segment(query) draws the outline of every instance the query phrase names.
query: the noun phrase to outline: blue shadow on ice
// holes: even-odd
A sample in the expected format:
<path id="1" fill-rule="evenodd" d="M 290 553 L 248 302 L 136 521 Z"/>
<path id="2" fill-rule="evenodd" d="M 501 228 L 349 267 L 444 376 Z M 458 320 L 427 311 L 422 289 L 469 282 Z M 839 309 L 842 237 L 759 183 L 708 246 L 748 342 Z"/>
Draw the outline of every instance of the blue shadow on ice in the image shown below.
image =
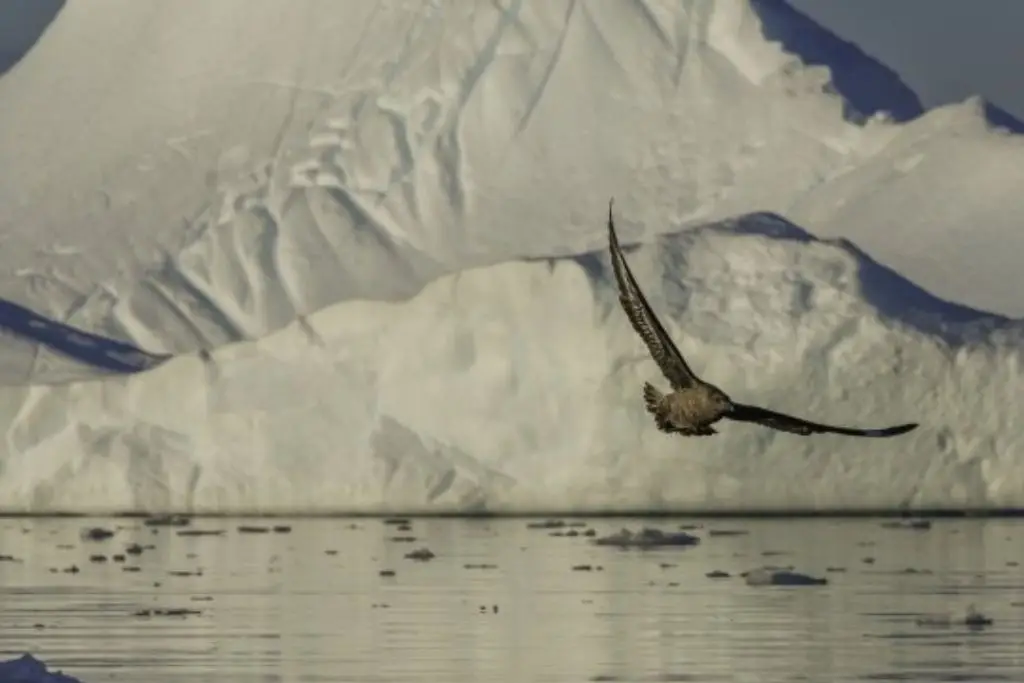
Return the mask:
<path id="1" fill-rule="evenodd" d="M 46 664 L 29 654 L 24 654 L 19 658 L 6 661 L 0 661 L 0 681 L 14 683 L 82 683 L 77 679 L 63 674 L 59 671 L 48 670 Z"/>
<path id="2" fill-rule="evenodd" d="M 170 358 L 169 354 L 152 354 L 130 344 L 80 330 L 74 327 L 48 318 L 25 307 L 5 299 L 0 299 L 0 329 L 23 340 L 40 344 L 56 352 L 101 370 L 121 374 L 133 374 L 154 368 Z"/>
<path id="3" fill-rule="evenodd" d="M 1006 129 L 1015 134 L 1024 134 L 1024 123 L 1001 108 L 989 102 L 985 101 L 983 104 L 983 109 L 986 121 L 992 126 Z"/>

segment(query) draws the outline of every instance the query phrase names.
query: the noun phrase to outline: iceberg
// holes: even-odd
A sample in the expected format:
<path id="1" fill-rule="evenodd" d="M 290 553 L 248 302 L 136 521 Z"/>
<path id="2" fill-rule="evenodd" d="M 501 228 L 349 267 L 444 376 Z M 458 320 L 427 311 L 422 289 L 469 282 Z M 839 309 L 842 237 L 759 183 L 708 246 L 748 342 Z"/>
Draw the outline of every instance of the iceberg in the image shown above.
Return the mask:
<path id="1" fill-rule="evenodd" d="M 0 313 L 14 311 L 0 355 L 0 512 L 383 513 L 987 509 L 1024 506 L 1024 469 L 1018 463 L 1022 299 L 1019 266 L 1024 148 L 1020 138 L 988 125 L 980 101 L 925 112 L 892 72 L 777 2 L 744 0 L 590 3 L 383 2 L 343 13 L 310 1 L 281 5 L 237 0 L 181 8 L 109 0 L 100 9 L 67 3 L 29 52 L 0 79 L 0 154 L 21 166 L 1 187 Z M 780 435 L 739 424 L 706 441 L 658 434 L 644 412 L 639 387 L 658 375 L 616 304 L 605 251 L 604 211 L 612 194 L 636 275 L 694 367 L 745 400 L 830 422 L 920 421 L 922 428 L 889 444 Z M 83 79 L 52 87 L 73 66 Z"/>

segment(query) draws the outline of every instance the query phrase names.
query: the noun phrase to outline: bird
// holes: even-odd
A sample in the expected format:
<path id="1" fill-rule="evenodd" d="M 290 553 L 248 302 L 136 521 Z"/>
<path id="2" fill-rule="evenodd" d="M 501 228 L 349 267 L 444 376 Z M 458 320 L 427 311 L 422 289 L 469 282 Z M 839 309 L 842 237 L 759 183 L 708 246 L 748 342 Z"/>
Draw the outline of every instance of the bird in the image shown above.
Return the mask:
<path id="1" fill-rule="evenodd" d="M 671 391 L 663 392 L 649 382 L 643 383 L 644 406 L 661 432 L 686 436 L 709 436 L 719 433 L 712 425 L 723 419 L 756 424 L 783 432 L 805 436 L 814 434 L 829 433 L 858 437 L 883 438 L 904 434 L 918 427 L 918 422 L 872 429 L 866 429 L 822 424 L 756 406 L 736 402 L 720 388 L 698 377 L 689 366 L 648 303 L 624 257 L 615 231 L 612 199 L 609 203 L 608 234 L 611 261 L 619 293 L 619 301 L 634 330 L 645 344 L 651 356 L 671 386 Z"/>

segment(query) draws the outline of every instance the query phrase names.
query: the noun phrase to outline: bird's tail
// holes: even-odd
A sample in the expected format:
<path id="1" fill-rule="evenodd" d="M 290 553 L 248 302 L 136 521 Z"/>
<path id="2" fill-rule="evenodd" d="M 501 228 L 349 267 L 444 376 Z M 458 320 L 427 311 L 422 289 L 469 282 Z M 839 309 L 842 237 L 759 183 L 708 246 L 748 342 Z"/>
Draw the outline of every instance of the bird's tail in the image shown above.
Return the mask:
<path id="1" fill-rule="evenodd" d="M 659 409 L 665 395 L 650 383 L 644 383 L 643 390 L 643 394 L 645 406 L 648 412 L 657 417 L 660 411 Z"/>
<path id="2" fill-rule="evenodd" d="M 658 427 L 664 429 L 668 426 L 664 410 L 664 402 L 665 395 L 651 384 L 645 382 L 643 388 L 643 394 L 646 410 L 653 416 Z"/>

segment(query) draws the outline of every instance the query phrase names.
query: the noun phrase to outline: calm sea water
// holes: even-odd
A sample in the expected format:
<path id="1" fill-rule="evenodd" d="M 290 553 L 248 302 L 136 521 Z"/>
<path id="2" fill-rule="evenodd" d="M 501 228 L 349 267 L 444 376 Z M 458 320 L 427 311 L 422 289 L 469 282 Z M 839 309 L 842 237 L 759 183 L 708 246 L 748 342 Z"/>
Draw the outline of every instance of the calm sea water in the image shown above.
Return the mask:
<path id="1" fill-rule="evenodd" d="M 680 681 L 1024 681 L 1024 569 L 1024 523 L 1000 520 L 935 521 L 930 529 L 885 528 L 879 520 L 567 520 L 578 527 L 527 528 L 533 520 L 412 519 L 407 526 L 381 519 L 195 520 L 183 527 L 146 527 L 140 519 L 5 519 L 0 526 L 0 660 L 27 652 L 85 681 L 261 681 L 473 682 Z M 694 524 L 700 545 L 634 551 L 594 545 L 592 536 L 647 526 L 669 531 Z M 766 564 L 788 565 L 829 582 L 818 586 L 749 586 L 740 573 Z M 971 605 L 993 620 L 989 626 L 973 629 L 961 621 Z M 115 532 L 109 539 L 85 540 L 79 534 L 90 526 Z M 405 557 L 425 547 L 435 555 L 426 561 Z M 263 526 L 255 533 L 239 531 L 241 526 Z M 708 578 L 716 570 L 731 576 Z"/>

